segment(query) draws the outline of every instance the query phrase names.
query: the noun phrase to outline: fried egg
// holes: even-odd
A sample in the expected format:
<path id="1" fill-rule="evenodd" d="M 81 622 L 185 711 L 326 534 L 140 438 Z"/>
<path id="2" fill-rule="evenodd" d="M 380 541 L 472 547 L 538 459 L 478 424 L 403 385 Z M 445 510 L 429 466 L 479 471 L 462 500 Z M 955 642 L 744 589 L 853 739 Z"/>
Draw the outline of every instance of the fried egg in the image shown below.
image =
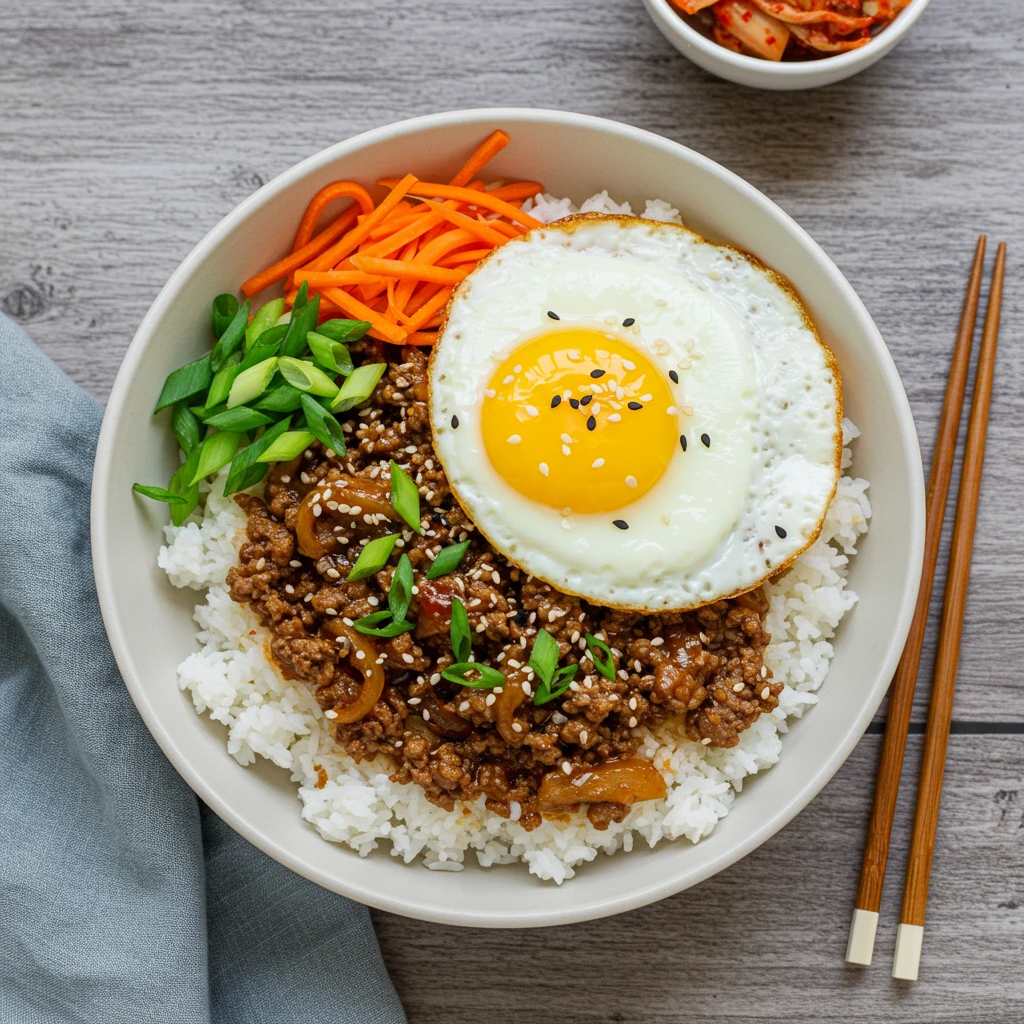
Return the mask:
<path id="1" fill-rule="evenodd" d="M 630 217 L 587 214 L 570 217 L 513 239 L 484 260 L 455 290 L 432 356 L 430 410 L 435 449 L 459 503 L 493 546 L 527 573 L 597 604 L 653 612 L 688 609 L 752 589 L 791 563 L 817 536 L 840 473 L 842 400 L 838 368 L 789 284 L 757 261 L 728 247 L 711 244 L 682 226 Z"/>

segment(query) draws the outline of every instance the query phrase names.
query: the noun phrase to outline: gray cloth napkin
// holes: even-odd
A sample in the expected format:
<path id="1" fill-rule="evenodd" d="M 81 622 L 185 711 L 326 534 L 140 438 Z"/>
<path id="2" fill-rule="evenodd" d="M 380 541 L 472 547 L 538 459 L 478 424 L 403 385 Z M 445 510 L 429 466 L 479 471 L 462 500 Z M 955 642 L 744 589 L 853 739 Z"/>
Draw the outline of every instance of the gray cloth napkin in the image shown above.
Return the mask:
<path id="1" fill-rule="evenodd" d="M 261 853 L 200 804 L 150 737 L 122 682 L 104 632 L 94 587 L 89 540 L 89 489 L 102 409 L 35 348 L 21 330 L 0 315 L 0 1022 L 133 1022 L 321 1022 L 363 1024 L 405 1021 L 365 908 L 303 879 Z"/>

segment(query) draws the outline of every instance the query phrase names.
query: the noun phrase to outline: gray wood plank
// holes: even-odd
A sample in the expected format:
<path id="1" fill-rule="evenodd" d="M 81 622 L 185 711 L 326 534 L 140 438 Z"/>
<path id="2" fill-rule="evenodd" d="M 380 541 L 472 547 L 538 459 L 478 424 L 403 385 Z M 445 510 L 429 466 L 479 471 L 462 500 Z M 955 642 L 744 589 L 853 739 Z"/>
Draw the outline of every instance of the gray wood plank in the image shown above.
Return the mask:
<path id="1" fill-rule="evenodd" d="M 912 404 L 926 460 L 930 455 L 971 247 L 982 229 L 1010 243 L 1010 273 L 956 709 L 959 721 L 1024 723 L 1015 624 L 1024 619 L 1021 457 L 1024 314 L 1014 253 L 1021 251 L 1024 147 L 1024 29 L 1006 17 L 1007 0 L 932 4 L 912 34 L 882 64 L 853 80 L 807 94 L 762 94 L 717 81 L 687 62 L 657 33 L 638 0 L 520 0 L 498 7 L 471 0 L 275 4 L 268 0 L 6 0 L 0 7 L 0 310 L 14 317 L 87 391 L 104 400 L 136 325 L 174 267 L 211 226 L 254 189 L 299 159 L 356 132 L 414 114 L 483 105 L 555 106 L 615 118 L 664 134 L 724 163 L 775 199 L 822 244 L 861 295 L 891 348 Z M 785 831 L 735 868 L 672 900 L 601 924 L 530 933 L 458 932 L 377 914 L 384 950 L 414 1022 L 543 1019 L 575 1021 L 1020 1021 L 1024 1016 L 1021 975 L 1024 766 L 1020 736 L 957 735 L 952 742 L 922 982 L 907 988 L 888 979 L 912 789 L 906 785 L 876 964 L 868 973 L 847 970 L 842 955 L 879 740 L 869 735 L 823 795 Z M 923 722 L 937 616 L 936 602 L 914 717 Z M 459 957 L 459 983 L 438 983 L 438 966 Z"/>

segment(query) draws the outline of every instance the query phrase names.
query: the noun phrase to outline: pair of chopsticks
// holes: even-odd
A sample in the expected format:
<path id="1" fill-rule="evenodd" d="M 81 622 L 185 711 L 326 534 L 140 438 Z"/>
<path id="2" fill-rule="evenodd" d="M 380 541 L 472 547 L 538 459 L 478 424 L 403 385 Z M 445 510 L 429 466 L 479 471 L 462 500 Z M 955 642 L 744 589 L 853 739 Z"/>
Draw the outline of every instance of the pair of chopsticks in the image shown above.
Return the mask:
<path id="1" fill-rule="evenodd" d="M 1006 246 L 1000 243 L 995 260 L 973 394 L 951 548 L 916 809 L 892 977 L 917 981 L 932 859 L 952 712 L 960 645 L 981 482 L 1000 319 Z M 846 956 L 848 962 L 867 966 L 871 963 L 896 802 L 936 566 L 970 362 L 984 268 L 986 235 L 978 240 L 950 370 L 927 493 L 927 518 L 921 583 L 910 631 L 893 683 L 873 806 Z"/>

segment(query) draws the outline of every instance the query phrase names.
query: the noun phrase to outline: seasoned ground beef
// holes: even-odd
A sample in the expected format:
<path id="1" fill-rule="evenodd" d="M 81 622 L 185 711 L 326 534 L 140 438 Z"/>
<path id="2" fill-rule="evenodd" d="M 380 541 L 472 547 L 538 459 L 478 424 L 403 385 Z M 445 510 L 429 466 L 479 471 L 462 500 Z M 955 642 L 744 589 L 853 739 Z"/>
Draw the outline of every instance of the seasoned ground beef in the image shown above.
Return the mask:
<path id="1" fill-rule="evenodd" d="M 358 761 L 386 754 L 397 782 L 415 782 L 440 807 L 484 794 L 488 808 L 535 828 L 543 813 L 560 814 L 582 803 L 598 829 L 624 817 L 630 802 L 659 795 L 648 766 L 636 760 L 641 726 L 654 726 L 671 716 L 682 717 L 688 737 L 707 746 L 730 747 L 759 715 L 776 707 L 781 688 L 764 666 L 766 600 L 760 590 L 687 613 L 650 615 L 607 609 L 557 591 L 508 562 L 478 534 L 455 500 L 431 444 L 427 404 L 427 358 L 421 350 L 407 347 L 386 373 L 371 399 L 344 423 L 349 449 L 341 456 L 315 445 L 293 462 L 275 465 L 267 479 L 264 499 L 243 494 L 237 499 L 248 515 L 247 538 L 227 579 L 233 599 L 248 602 L 271 633 L 270 651 L 286 675 L 309 682 L 339 741 Z M 345 582 L 363 544 L 374 538 L 401 532 L 398 546 L 412 562 L 415 584 L 407 617 L 417 628 L 389 639 L 353 633 L 351 622 L 385 608 L 395 562 L 364 580 Z M 448 683 L 440 673 L 454 662 L 450 639 L 450 609 L 456 596 L 464 603 L 474 635 L 474 658 L 501 670 L 507 681 L 493 690 Z M 528 666 L 534 638 L 542 627 L 558 642 L 561 664 L 579 663 L 577 675 L 563 696 L 539 706 L 532 701 L 538 682 Z M 422 536 L 407 528 L 389 504 L 391 458 L 416 482 L 421 496 Z M 457 570 L 432 581 L 423 575 L 442 547 L 469 539 L 472 543 Z M 339 722 L 359 699 L 368 671 L 383 672 L 383 691 L 375 704 L 358 721 Z M 587 632 L 605 641 L 613 653 L 614 679 L 601 675 L 587 651 Z"/>

